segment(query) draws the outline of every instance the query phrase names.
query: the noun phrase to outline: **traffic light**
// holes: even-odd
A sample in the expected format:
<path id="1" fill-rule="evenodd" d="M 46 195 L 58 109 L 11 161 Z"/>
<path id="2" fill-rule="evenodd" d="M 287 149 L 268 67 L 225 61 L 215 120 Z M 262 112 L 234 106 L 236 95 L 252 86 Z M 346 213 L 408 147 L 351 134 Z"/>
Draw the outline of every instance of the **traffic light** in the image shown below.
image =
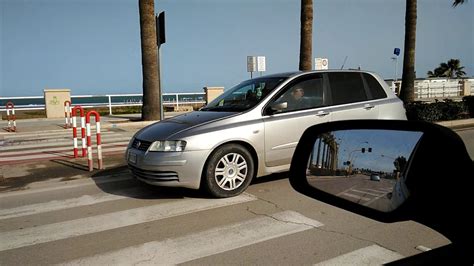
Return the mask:
<path id="1" fill-rule="evenodd" d="M 372 148 L 368 148 L 368 152 L 372 152 Z"/>
<path id="2" fill-rule="evenodd" d="M 365 153 L 365 148 L 362 148 L 361 151 L 363 153 Z"/>

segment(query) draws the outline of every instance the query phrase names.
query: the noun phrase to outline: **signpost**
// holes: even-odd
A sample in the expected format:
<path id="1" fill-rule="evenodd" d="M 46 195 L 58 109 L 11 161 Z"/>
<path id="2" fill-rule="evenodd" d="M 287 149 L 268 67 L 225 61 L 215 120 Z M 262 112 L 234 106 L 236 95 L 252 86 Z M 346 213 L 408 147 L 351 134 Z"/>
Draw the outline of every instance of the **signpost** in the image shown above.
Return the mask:
<path id="1" fill-rule="evenodd" d="M 250 76 L 252 79 L 253 72 L 257 71 L 257 58 L 254 56 L 247 56 L 247 72 L 250 72 Z"/>
<path id="2" fill-rule="evenodd" d="M 260 76 L 261 75 L 263 74 L 261 73 L 266 71 L 266 60 L 265 56 L 247 56 L 247 72 L 250 72 L 250 76 L 252 79 L 253 75 L 253 72 L 260 72 Z"/>
<path id="3" fill-rule="evenodd" d="M 161 75 L 160 71 L 161 67 L 160 56 L 160 46 L 166 42 L 165 31 L 165 13 L 164 11 L 159 14 L 160 15 L 155 15 L 156 34 L 157 44 L 157 54 L 158 76 L 158 89 L 160 100 L 159 98 L 160 110 L 160 120 L 164 120 L 164 115 L 163 100 L 161 86 Z"/>
<path id="4" fill-rule="evenodd" d="M 397 81 L 398 71 L 398 57 L 400 54 L 400 48 L 394 48 L 394 52 L 393 52 L 395 56 L 390 59 L 394 60 L 396 62 L 395 71 L 395 75 L 394 79 L 395 83 Z"/>

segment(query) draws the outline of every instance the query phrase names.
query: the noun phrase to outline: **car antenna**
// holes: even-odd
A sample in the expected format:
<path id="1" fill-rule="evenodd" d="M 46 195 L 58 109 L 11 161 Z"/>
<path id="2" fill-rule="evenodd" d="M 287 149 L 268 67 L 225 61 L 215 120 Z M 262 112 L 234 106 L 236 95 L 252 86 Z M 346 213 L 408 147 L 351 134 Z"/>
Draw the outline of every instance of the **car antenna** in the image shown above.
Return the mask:
<path id="1" fill-rule="evenodd" d="M 341 67 L 341 71 L 343 69 L 345 64 L 348 57 L 347 55 L 346 55 L 343 63 Z"/>

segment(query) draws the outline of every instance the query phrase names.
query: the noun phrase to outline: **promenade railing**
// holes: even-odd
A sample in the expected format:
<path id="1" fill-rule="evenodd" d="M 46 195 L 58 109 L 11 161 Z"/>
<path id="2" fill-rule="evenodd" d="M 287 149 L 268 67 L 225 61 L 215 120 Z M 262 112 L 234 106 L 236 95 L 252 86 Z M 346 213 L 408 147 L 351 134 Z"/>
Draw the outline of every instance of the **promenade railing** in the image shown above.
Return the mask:
<path id="1" fill-rule="evenodd" d="M 100 107 L 108 107 L 110 116 L 113 114 L 113 107 L 120 107 L 141 106 L 143 102 L 143 94 L 108 94 L 106 95 L 71 95 L 71 100 L 73 105 L 80 104 L 83 108 Z M 177 110 L 181 106 L 185 105 L 206 104 L 205 97 L 205 93 L 189 93 L 163 93 L 163 107 L 173 107 Z M 0 97 L 0 111 L 5 111 L 5 103 L 9 101 L 15 102 L 15 107 L 18 110 L 45 110 L 44 96 L 28 96 L 26 97 Z"/>

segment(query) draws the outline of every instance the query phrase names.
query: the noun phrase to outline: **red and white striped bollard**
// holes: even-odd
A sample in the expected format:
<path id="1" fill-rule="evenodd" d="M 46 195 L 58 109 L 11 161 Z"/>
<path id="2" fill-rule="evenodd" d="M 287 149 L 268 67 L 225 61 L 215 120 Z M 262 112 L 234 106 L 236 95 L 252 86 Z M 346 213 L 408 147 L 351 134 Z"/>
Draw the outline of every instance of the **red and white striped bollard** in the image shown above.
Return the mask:
<path id="1" fill-rule="evenodd" d="M 97 143 L 98 165 L 98 169 L 103 169 L 102 153 L 101 146 L 100 124 L 100 115 L 95 111 L 89 111 L 86 115 L 86 119 L 87 141 L 87 145 L 88 161 L 89 171 L 93 171 L 92 151 L 91 136 L 90 116 L 93 115 L 95 116 L 96 124 L 96 135 Z"/>
<path id="2" fill-rule="evenodd" d="M 71 127 L 71 101 L 67 100 L 64 102 L 65 118 L 65 127 L 67 130 L 67 128 Z"/>
<path id="3" fill-rule="evenodd" d="M 10 101 L 6 103 L 6 110 L 7 114 L 8 126 L 7 131 L 12 132 L 16 132 L 16 119 L 14 105 L 11 101 Z M 10 113 L 11 111 L 11 115 Z"/>
<path id="4" fill-rule="evenodd" d="M 73 107 L 71 112 L 72 114 L 73 134 L 73 140 L 74 148 L 73 150 L 74 154 L 74 158 L 77 158 L 78 156 L 77 134 L 77 128 L 76 115 L 78 109 L 80 111 L 81 125 L 82 148 L 82 156 L 80 157 L 85 157 L 87 152 L 86 151 L 86 138 L 85 140 L 86 134 L 86 126 L 84 110 L 81 106 L 78 105 Z"/>

